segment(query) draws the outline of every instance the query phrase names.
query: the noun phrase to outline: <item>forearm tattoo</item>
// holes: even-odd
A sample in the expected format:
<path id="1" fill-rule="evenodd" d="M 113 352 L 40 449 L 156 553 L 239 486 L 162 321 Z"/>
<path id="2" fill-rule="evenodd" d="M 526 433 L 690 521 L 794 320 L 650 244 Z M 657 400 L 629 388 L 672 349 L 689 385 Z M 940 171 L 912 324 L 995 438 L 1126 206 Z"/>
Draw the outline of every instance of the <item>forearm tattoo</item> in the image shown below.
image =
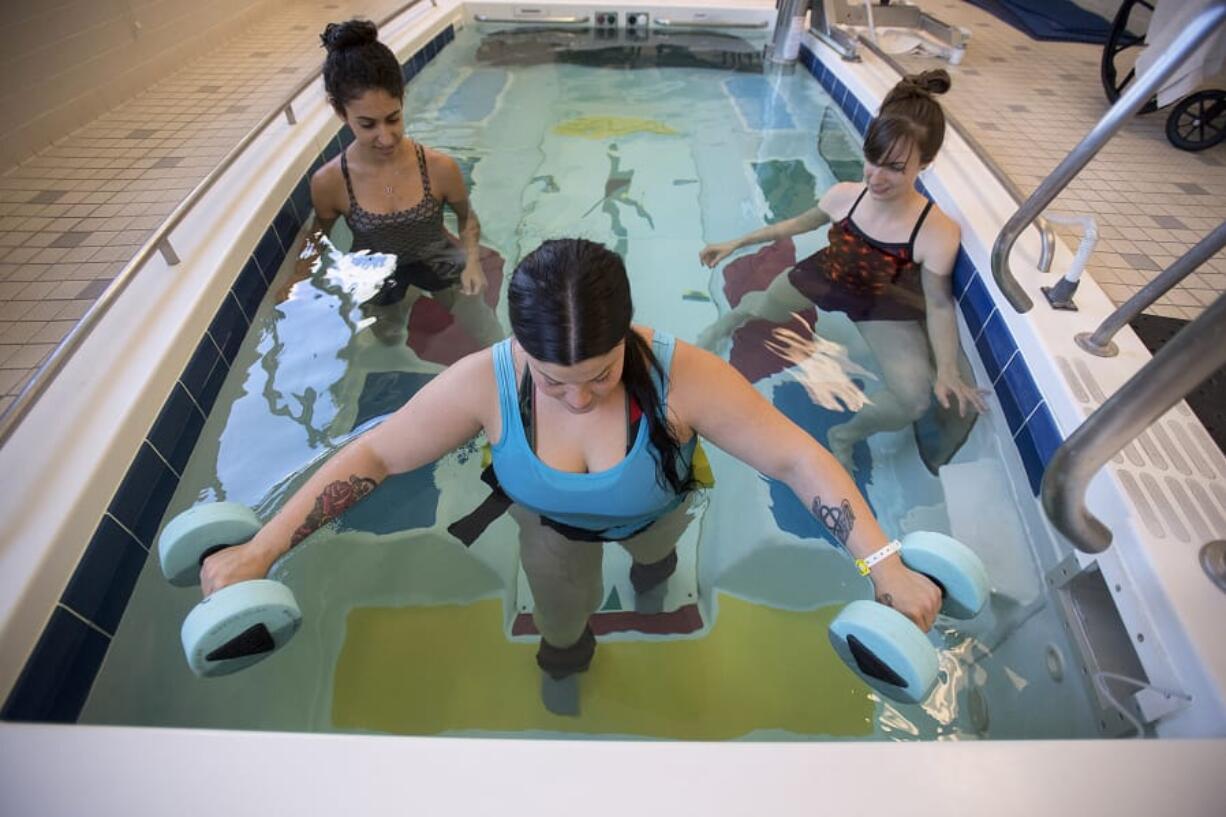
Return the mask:
<path id="1" fill-rule="evenodd" d="M 855 520 L 855 516 L 848 500 L 844 499 L 837 506 L 823 504 L 820 497 L 815 497 L 811 506 L 811 511 L 821 522 L 838 542 L 845 547 L 850 537 Z"/>
<path id="2" fill-rule="evenodd" d="M 347 481 L 336 481 L 328 485 L 315 500 L 314 506 L 300 526 L 295 530 L 289 546 L 294 547 L 325 524 L 337 517 L 375 489 L 377 485 L 376 480 L 352 474 Z"/>

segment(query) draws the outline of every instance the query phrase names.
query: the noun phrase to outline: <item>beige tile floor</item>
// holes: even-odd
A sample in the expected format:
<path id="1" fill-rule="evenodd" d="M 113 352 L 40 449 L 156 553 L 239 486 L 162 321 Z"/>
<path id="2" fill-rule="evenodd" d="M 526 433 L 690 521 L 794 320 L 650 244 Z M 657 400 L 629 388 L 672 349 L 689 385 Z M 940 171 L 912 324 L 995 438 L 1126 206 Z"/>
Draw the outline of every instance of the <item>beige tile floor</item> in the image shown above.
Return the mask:
<path id="1" fill-rule="evenodd" d="M 224 47 L 192 62 L 151 88 L 0 176 L 0 412 L 7 408 L 34 371 L 158 225 L 213 166 L 322 56 L 316 35 L 326 22 L 360 14 L 378 20 L 401 0 L 338 0 L 328 3 L 286 3 Z M 1024 190 L 1030 192 L 1107 108 L 1098 80 L 1099 47 L 1035 42 L 968 4 L 942 0 L 920 0 L 933 14 L 974 31 L 965 61 L 958 67 L 922 57 L 903 58 L 913 70 L 936 64 L 949 67 L 955 83 L 945 102 Z M 1197 155 L 1171 148 L 1163 134 L 1164 112 L 1133 121 L 1056 201 L 1053 210 L 1096 215 L 1102 238 L 1089 270 L 1111 297 L 1121 302 L 1226 216 L 1226 144 Z M 1154 307 L 1157 313 L 1189 319 L 1226 287 L 1226 258 L 1219 255 Z"/>
<path id="2" fill-rule="evenodd" d="M 318 35 L 327 22 L 357 16 L 380 19 L 405 0 L 337 0 L 326 3 L 288 2 L 276 6 L 223 47 L 182 67 L 164 80 L 20 164 L 0 174 L 0 412 L 6 409 L 40 364 L 171 211 L 219 161 L 302 78 L 323 60 Z"/>
<path id="3" fill-rule="evenodd" d="M 945 22 L 969 28 L 973 33 L 964 59 L 958 67 L 923 55 L 897 58 L 911 71 L 943 66 L 952 74 L 952 89 L 941 100 L 1026 194 L 1032 193 L 1043 179 L 1091 129 L 1108 107 L 1099 78 L 1102 46 L 1036 41 L 968 3 L 949 0 L 917 0 L 919 6 Z M 1087 269 L 1115 303 L 1123 302 L 1226 218 L 1226 142 L 1196 154 L 1178 150 L 1167 141 L 1164 129 L 1168 108 L 1132 119 L 1080 173 L 1050 206 L 1050 212 L 1095 215 L 1101 239 Z M 1153 306 L 1151 313 L 1186 319 L 1195 318 L 1219 293 L 1226 292 L 1226 254 L 1219 253 Z M 1056 228 L 1071 248 L 1078 239 L 1072 230 Z"/>

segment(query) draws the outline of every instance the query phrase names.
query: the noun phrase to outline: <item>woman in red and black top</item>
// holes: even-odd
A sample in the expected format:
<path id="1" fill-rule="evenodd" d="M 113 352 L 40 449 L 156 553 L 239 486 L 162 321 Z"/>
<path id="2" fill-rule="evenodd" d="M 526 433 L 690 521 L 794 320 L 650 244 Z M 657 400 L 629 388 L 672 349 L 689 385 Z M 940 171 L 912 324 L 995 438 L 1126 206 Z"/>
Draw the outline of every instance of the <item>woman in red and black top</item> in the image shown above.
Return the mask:
<path id="1" fill-rule="evenodd" d="M 751 293 L 699 336 L 698 343 L 710 349 L 744 322 L 759 317 L 779 323 L 815 304 L 822 311 L 846 313 L 858 327 L 878 361 L 886 387 L 847 422 L 830 429 L 828 443 L 832 452 L 847 464 L 854 444 L 879 431 L 896 430 L 913 423 L 928 409 L 931 391 L 944 408 L 986 411 L 983 392 L 962 379 L 958 366 L 958 342 L 951 276 L 960 241 L 960 227 L 915 188 L 916 176 L 935 158 L 944 137 L 944 114 L 934 96 L 949 89 L 948 73 L 938 70 L 906 77 L 890 91 L 866 133 L 864 183 L 838 183 L 824 194 L 817 206 L 799 216 L 769 226 L 732 241 L 709 245 L 700 252 L 700 262 L 711 268 L 738 249 L 811 231 L 831 222 L 828 245 L 774 280 L 766 291 Z"/>

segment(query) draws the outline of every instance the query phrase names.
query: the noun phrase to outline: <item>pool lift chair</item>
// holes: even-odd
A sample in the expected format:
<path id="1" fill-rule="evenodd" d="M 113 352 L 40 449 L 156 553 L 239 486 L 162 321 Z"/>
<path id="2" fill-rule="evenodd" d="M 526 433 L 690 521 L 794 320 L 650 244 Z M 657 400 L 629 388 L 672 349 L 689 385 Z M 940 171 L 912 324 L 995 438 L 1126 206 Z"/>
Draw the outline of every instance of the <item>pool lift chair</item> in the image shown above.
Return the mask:
<path id="1" fill-rule="evenodd" d="M 943 22 L 917 6 L 906 3 L 874 2 L 853 3 L 846 0 L 811 0 L 810 32 L 850 62 L 858 60 L 859 37 L 845 27 L 866 28 L 870 40 L 887 51 L 899 53 L 918 48 L 956 64 L 961 62 L 971 35 L 969 30 Z M 878 37 L 877 27 L 892 29 L 889 33 Z"/>

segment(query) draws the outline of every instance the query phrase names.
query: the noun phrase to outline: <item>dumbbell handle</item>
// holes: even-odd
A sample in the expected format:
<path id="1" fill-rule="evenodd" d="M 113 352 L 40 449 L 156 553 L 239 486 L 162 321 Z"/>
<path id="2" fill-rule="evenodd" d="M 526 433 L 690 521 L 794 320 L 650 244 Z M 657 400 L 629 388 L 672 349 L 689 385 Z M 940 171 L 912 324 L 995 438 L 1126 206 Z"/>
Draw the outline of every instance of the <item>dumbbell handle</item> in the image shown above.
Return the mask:
<path id="1" fill-rule="evenodd" d="M 245 543 L 223 544 L 219 544 L 206 549 L 202 552 L 198 560 L 198 564 L 202 567 L 207 558 L 220 551 L 228 548 L 237 546 L 239 544 L 246 544 Z"/>

